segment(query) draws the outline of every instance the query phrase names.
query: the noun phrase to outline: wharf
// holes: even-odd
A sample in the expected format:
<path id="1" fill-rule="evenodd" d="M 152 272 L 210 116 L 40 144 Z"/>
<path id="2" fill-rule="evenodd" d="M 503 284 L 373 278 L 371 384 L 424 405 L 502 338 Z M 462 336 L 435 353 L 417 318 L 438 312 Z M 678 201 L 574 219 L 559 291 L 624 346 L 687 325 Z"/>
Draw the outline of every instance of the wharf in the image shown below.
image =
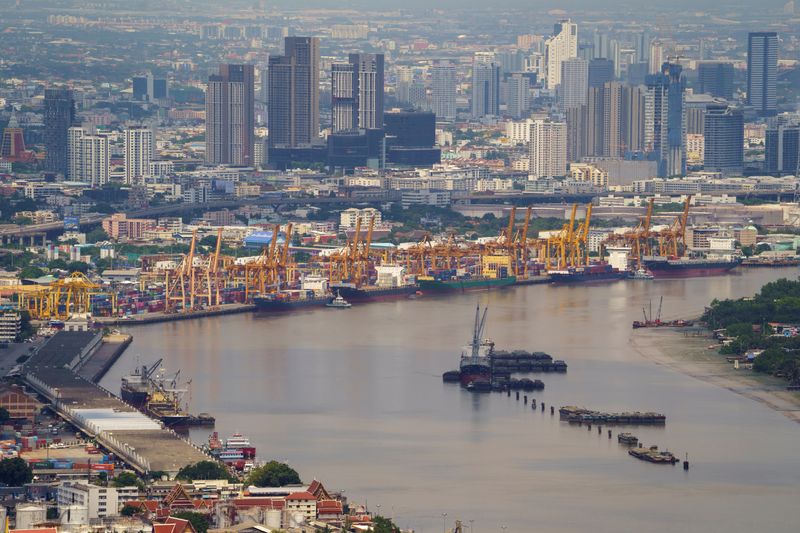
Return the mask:
<path id="1" fill-rule="evenodd" d="M 93 320 L 98 324 L 105 326 L 131 326 L 183 320 L 248 312 L 254 311 L 257 307 L 252 304 L 224 304 L 212 309 L 201 310 L 185 313 L 171 313 L 157 312 L 147 313 L 140 315 L 131 315 L 125 318 L 117 317 L 94 317 Z"/>
<path id="2" fill-rule="evenodd" d="M 127 348 L 131 343 L 133 339 L 131 335 L 113 333 L 103 337 L 102 344 L 87 358 L 76 368 L 76 373 L 82 377 L 93 383 L 99 382 Z"/>
<path id="3" fill-rule="evenodd" d="M 547 284 L 551 282 L 550 275 L 542 275 L 528 278 L 524 278 L 518 277 L 513 285 L 528 285 L 543 284 Z"/>
<path id="4" fill-rule="evenodd" d="M 210 458 L 195 446 L 179 437 L 172 431 L 164 428 L 161 423 L 146 416 L 108 391 L 75 373 L 76 368 L 94 353 L 101 344 L 102 335 L 94 332 L 72 332 L 62 331 L 55 335 L 39 348 L 24 366 L 23 377 L 26 383 L 51 402 L 55 412 L 140 472 L 162 471 L 175 474 L 180 468 Z"/>

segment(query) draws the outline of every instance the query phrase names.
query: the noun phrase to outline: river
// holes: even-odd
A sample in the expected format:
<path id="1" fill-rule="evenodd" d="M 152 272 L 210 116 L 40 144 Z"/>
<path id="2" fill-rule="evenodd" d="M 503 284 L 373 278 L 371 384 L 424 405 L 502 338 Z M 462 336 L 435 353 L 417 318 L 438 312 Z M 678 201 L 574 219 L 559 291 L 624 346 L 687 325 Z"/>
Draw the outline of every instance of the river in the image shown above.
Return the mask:
<path id="1" fill-rule="evenodd" d="M 242 431 L 257 446 L 259 458 L 286 460 L 309 482 L 314 477 L 374 510 L 420 532 L 438 532 L 458 518 L 475 531 L 576 531 L 797 531 L 794 509 L 800 496 L 800 426 L 762 404 L 655 364 L 630 346 L 631 322 L 641 317 L 643 308 L 663 296 L 665 317 L 697 316 L 711 299 L 752 295 L 766 281 L 797 274 L 796 270 L 756 269 L 714 278 L 617 282 L 599 285 L 518 287 L 499 291 L 359 305 L 347 310 L 319 309 L 280 315 L 243 314 L 130 328 L 135 340 L 101 384 L 118 391 L 120 377 L 141 363 L 164 357 L 166 367 L 191 380 L 192 411 L 213 413 L 221 437 Z M 540 375 L 547 388 L 531 395 L 549 405 L 546 415 L 501 394 L 474 395 L 441 381 L 442 371 L 456 368 L 459 350 L 470 338 L 475 304 L 489 305 L 488 334 L 500 349 L 542 350 L 569 362 L 567 375 Z M 560 422 L 548 413 L 550 405 L 581 405 L 605 411 L 652 410 L 667 414 L 667 427 L 633 429 L 643 441 L 690 457 L 691 469 L 648 464 L 629 457 L 615 439 Z M 207 430 L 192 430 L 197 443 L 206 441 Z"/>

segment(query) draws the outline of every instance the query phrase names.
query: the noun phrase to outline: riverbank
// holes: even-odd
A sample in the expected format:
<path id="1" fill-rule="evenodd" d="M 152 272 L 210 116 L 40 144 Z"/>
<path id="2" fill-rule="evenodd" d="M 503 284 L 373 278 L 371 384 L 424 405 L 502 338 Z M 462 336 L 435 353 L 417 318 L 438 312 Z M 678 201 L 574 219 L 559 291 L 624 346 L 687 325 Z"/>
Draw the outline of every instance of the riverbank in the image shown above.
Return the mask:
<path id="1" fill-rule="evenodd" d="M 173 313 L 155 312 L 138 315 L 131 315 L 124 318 L 116 317 L 97 317 L 93 318 L 94 322 L 103 326 L 124 326 L 141 325 L 184 320 L 199 318 L 234 314 L 254 311 L 257 307 L 252 304 L 224 304 L 214 308 L 184 313 Z"/>
<path id="2" fill-rule="evenodd" d="M 663 329 L 642 329 L 632 333 L 629 342 L 636 352 L 659 365 L 667 367 L 694 378 L 719 386 L 768 406 L 794 421 L 800 423 L 800 393 L 787 391 L 787 381 L 782 379 L 755 373 L 742 367 L 738 370 L 714 349 L 708 347 L 716 342 L 707 331 L 704 336 L 687 336 L 681 330 Z"/>

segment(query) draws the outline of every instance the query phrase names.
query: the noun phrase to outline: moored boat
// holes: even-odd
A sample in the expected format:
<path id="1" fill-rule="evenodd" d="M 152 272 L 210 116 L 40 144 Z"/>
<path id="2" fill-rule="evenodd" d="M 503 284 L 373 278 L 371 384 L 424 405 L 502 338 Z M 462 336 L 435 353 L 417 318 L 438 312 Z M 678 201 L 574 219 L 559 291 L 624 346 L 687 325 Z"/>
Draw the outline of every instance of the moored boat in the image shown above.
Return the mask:
<path id="1" fill-rule="evenodd" d="M 426 292 L 435 293 L 463 292 L 490 290 L 513 285 L 516 283 L 516 277 L 512 276 L 500 278 L 476 277 L 459 277 L 445 278 L 430 276 L 421 276 L 417 278 L 420 290 L 424 293 Z"/>
<path id="2" fill-rule="evenodd" d="M 678 278 L 712 276 L 724 274 L 740 265 L 743 260 L 738 257 L 732 257 L 715 259 L 705 258 L 672 258 L 652 256 L 643 258 L 643 265 L 657 278 Z"/>
<path id="3" fill-rule="evenodd" d="M 461 385 L 469 390 L 476 391 L 491 390 L 492 370 L 491 355 L 494 345 L 492 341 L 482 338 L 485 327 L 485 322 L 488 309 L 484 309 L 482 315 L 477 305 L 475 317 L 472 342 L 463 348 L 460 360 L 459 375 Z"/>
<path id="4" fill-rule="evenodd" d="M 560 284 L 611 281 L 622 279 L 626 277 L 627 273 L 611 266 L 607 263 L 594 263 L 589 265 L 576 267 L 570 267 L 560 270 L 552 270 L 548 272 L 550 280 L 554 283 Z"/>

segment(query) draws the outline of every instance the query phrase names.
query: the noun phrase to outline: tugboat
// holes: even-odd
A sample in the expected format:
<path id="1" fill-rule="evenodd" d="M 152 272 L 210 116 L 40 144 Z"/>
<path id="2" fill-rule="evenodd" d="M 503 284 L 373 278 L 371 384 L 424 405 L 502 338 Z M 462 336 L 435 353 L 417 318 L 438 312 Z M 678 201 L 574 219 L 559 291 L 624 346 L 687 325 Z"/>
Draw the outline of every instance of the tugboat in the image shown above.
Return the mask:
<path id="1" fill-rule="evenodd" d="M 640 280 L 653 280 L 654 276 L 647 269 L 641 268 L 631 273 L 630 277 L 631 279 Z"/>
<path id="2" fill-rule="evenodd" d="M 333 300 L 326 304 L 326 307 L 344 309 L 352 307 L 352 304 L 345 300 L 337 290 L 337 296 Z"/>
<path id="3" fill-rule="evenodd" d="M 639 442 L 637 437 L 631 433 L 618 433 L 618 443 L 631 446 L 638 446 L 638 442 Z"/>
<path id="4" fill-rule="evenodd" d="M 491 355 L 495 344 L 487 339 L 482 339 L 485 328 L 485 322 L 488 309 L 485 308 L 482 315 L 477 305 L 474 324 L 472 342 L 463 348 L 460 360 L 459 374 L 461 386 L 472 392 L 487 392 L 492 390 L 492 376 Z"/>

